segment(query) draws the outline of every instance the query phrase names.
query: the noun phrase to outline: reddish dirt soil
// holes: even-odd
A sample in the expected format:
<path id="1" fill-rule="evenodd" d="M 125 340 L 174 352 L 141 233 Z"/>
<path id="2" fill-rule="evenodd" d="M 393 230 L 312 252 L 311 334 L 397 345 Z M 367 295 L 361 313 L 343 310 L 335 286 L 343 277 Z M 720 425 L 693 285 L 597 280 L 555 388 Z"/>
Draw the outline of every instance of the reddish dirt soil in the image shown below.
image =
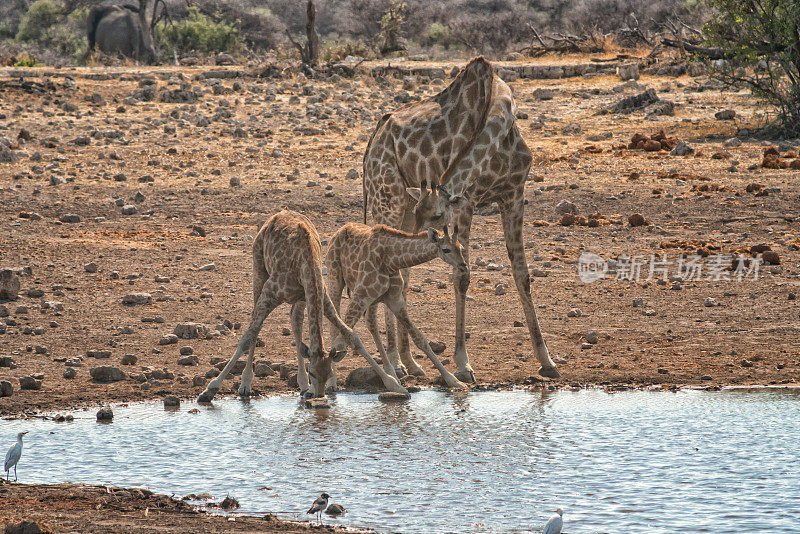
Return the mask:
<path id="1" fill-rule="evenodd" d="M 208 82 L 192 80 L 203 68 L 147 68 L 70 69 L 74 84 L 54 76 L 55 88 L 32 93 L 0 77 L 0 134 L 12 143 L 18 161 L 0 164 L 0 267 L 26 268 L 18 301 L 6 302 L 5 333 L 0 334 L 0 356 L 12 357 L 17 368 L 0 367 L 0 379 L 12 382 L 14 395 L 0 399 L 0 415 L 62 410 L 175 395 L 194 399 L 204 387 L 192 383 L 211 369 L 211 359 L 232 356 L 239 332 L 159 346 L 159 340 L 180 322 L 247 325 L 251 309 L 251 241 L 266 217 L 285 207 L 307 214 L 325 239 L 345 223 L 362 219 L 361 179 L 346 179 L 349 169 L 360 170 L 364 147 L 378 117 L 412 95 L 433 95 L 448 83 L 362 77 L 331 82 L 295 75 L 282 79 L 221 79 L 217 96 Z M 524 234 L 537 313 L 550 350 L 563 376 L 551 387 L 697 386 L 795 384 L 800 378 L 798 280 L 800 188 L 796 169 L 762 169 L 763 142 L 743 135 L 741 146 L 723 147 L 723 141 L 759 124 L 764 115 L 747 91 L 723 91 L 705 78 L 642 76 L 639 88 L 627 88 L 614 76 L 522 81 L 511 82 L 518 101 L 519 128 L 536 156 L 526 193 Z M 475 216 L 470 253 L 473 270 L 467 321 L 471 361 L 479 384 L 532 384 L 538 369 L 508 265 L 499 213 L 487 206 Z M 577 276 L 577 259 L 585 249 L 604 257 L 667 255 L 675 276 L 679 254 L 737 253 L 768 243 L 781 265 L 761 267 L 758 280 L 688 280 L 683 283 L 605 279 L 586 285 Z M 453 370 L 454 302 L 447 266 L 438 259 L 411 271 L 410 313 L 430 339 L 447 343 L 443 361 Z M 139 77 L 143 73 L 176 73 L 203 92 L 197 103 L 124 102 L 140 88 Z M 277 364 L 295 362 L 287 306 L 268 317 L 256 357 Z M 646 116 L 645 112 L 597 114 L 645 87 L 655 88 L 661 98 L 675 102 L 675 115 Z M 687 140 L 697 152 L 684 157 L 626 147 L 635 133 L 650 135 L 663 129 L 667 136 Z M 165 367 L 174 378 L 95 383 L 88 371 L 97 365 L 119 366 L 128 376 Z M 562 200 L 572 201 L 578 208 L 577 225 L 563 226 L 555 207 Z M 287 391 L 287 381 L 276 375 L 254 380 L 260 393 Z M 122 297 L 131 292 L 150 292 L 152 304 L 125 306 Z M 19 377 L 40 375 L 41 390 L 20 390 Z M 350 354 L 340 367 L 340 386 L 349 370 L 366 364 Z M 180 348 L 191 345 L 198 365 L 178 365 Z M 63 378 L 66 359 L 83 358 L 74 379 Z M 427 361 L 419 358 L 429 375 L 411 382 L 428 387 L 437 375 Z M 101 81 L 83 76 L 122 72 L 122 78 Z M 716 120 L 716 111 L 736 110 L 735 120 Z M 552 100 L 537 100 L 535 89 L 553 89 Z M 375 349 L 361 321 L 357 329 L 370 350 Z M 586 334 L 595 331 L 598 342 L 582 349 Z M 111 351 L 107 360 L 87 356 L 95 350 Z M 118 204 L 134 205 L 137 213 L 125 216 Z M 120 365 L 124 354 L 137 357 L 136 365 Z M 64 214 L 77 214 L 81 222 L 59 222 Z M 798 147 L 789 143 L 780 149 L 783 158 Z M 235 376 L 220 393 L 235 392 Z M 159 93 L 169 81 L 158 78 Z M 205 238 L 192 230 L 201 225 Z M 213 262 L 214 270 L 197 269 Z"/>

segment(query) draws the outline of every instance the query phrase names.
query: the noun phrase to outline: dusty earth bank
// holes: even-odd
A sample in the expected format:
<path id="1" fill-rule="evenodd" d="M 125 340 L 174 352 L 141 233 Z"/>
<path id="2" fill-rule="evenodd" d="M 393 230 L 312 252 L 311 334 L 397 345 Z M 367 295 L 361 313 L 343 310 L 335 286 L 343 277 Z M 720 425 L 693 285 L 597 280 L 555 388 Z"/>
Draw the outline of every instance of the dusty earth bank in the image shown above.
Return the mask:
<path id="1" fill-rule="evenodd" d="M 203 389 L 213 366 L 229 358 L 252 309 L 250 245 L 260 223 L 284 206 L 308 214 L 325 239 L 344 223 L 362 219 L 361 160 L 366 141 L 380 115 L 412 99 L 440 91 L 448 78 L 411 77 L 307 79 L 300 73 L 280 78 L 203 76 L 207 68 L 84 68 L 24 79 L 0 77 L 0 137 L 0 205 L 0 267 L 16 269 L 22 286 L 18 299 L 0 303 L 0 380 L 9 382 L 13 395 L 0 398 L 0 413 L 6 416 L 176 395 L 192 399 Z M 510 81 L 517 98 L 519 128 L 536 156 L 526 193 L 524 234 L 537 313 L 549 348 L 563 376 L 550 387 L 697 386 L 795 384 L 800 377 L 798 183 L 797 140 L 760 140 L 749 135 L 764 117 L 747 91 L 726 90 L 708 78 L 643 76 L 636 82 L 621 82 L 616 76 L 600 75 L 551 80 Z M 508 265 L 499 213 L 491 206 L 477 209 L 469 252 L 473 271 L 467 322 L 471 360 L 479 384 L 540 384 L 535 360 Z M 454 327 L 452 287 L 445 264 L 437 260 L 412 270 L 410 310 L 430 339 L 446 343 L 442 358 L 450 368 Z M 264 364 L 253 386 L 262 394 L 288 390 L 295 366 L 287 309 L 280 308 L 265 323 L 256 359 Z M 667 266 L 651 278 L 645 262 L 638 280 L 616 280 L 613 269 L 603 279 L 585 285 L 578 276 L 578 255 L 587 250 L 620 262 L 615 273 L 625 274 L 623 255 L 646 260 L 667 254 Z M 718 281 L 707 277 L 718 253 L 751 255 L 768 249 L 773 265 L 761 264 L 757 279 L 738 280 L 727 270 Z M 613 108 L 624 98 L 641 94 L 649 87 L 661 102 L 636 109 Z M 678 278 L 679 254 L 702 255 L 701 275 Z M 766 144 L 775 146 L 777 168 L 762 168 Z M 341 366 L 340 382 L 363 361 L 350 355 Z M 410 383 L 430 387 L 436 374 L 426 360 L 419 359 L 429 375 Z M 632 136 L 661 131 L 670 139 L 661 144 Z M 691 145 L 686 155 L 669 155 L 677 138 Z M 375 348 L 361 323 L 358 328 L 369 349 Z M 221 393 L 235 392 L 235 376 Z"/>
<path id="2" fill-rule="evenodd" d="M 153 493 L 145 489 L 75 484 L 41 485 L 7 484 L 4 480 L 0 484 L 0 525 L 8 534 L 38 534 L 42 532 L 55 532 L 128 534 L 160 532 L 179 533 L 224 533 L 273 532 L 289 534 L 312 532 L 356 532 L 352 530 L 328 525 L 301 524 L 281 520 L 272 515 L 262 517 L 228 516 L 206 513 L 181 500 Z M 26 526 L 24 522 L 36 524 Z"/>

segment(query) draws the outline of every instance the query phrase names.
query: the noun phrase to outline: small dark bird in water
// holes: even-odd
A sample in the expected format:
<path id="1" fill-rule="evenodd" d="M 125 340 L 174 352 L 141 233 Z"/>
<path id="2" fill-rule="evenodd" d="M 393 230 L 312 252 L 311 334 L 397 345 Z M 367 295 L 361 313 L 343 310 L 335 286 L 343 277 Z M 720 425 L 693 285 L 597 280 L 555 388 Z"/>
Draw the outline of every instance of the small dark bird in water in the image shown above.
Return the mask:
<path id="1" fill-rule="evenodd" d="M 328 504 L 328 500 L 330 496 L 327 493 L 323 492 L 314 502 L 310 509 L 307 512 L 307 514 L 317 514 L 318 520 L 322 521 L 321 520 L 321 513 L 326 510 Z"/>
<path id="2" fill-rule="evenodd" d="M 344 507 L 338 504 L 332 503 L 327 508 L 324 512 L 328 515 L 335 516 L 343 515 L 346 511 Z"/>

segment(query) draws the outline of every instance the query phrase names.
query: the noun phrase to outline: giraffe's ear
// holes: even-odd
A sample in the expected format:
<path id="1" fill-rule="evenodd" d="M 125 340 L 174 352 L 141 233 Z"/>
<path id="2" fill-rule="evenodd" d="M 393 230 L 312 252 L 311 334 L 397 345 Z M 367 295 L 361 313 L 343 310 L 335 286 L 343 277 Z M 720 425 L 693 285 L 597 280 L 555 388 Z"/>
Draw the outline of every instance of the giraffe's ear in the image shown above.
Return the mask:
<path id="1" fill-rule="evenodd" d="M 428 237 L 431 243 L 438 243 L 439 238 L 438 233 L 435 229 L 431 228 L 428 228 Z"/>
<path id="2" fill-rule="evenodd" d="M 310 350 L 308 346 L 305 343 L 301 342 L 299 349 L 300 354 L 302 357 L 306 359 L 310 359 Z"/>
<path id="3" fill-rule="evenodd" d="M 421 197 L 422 192 L 422 188 L 411 187 L 407 187 L 406 190 L 407 194 L 411 197 L 416 201 L 419 201 Z"/>
<path id="4" fill-rule="evenodd" d="M 347 352 L 346 350 L 337 350 L 333 347 L 330 351 L 329 356 L 333 361 L 337 363 L 341 361 L 346 356 Z"/>

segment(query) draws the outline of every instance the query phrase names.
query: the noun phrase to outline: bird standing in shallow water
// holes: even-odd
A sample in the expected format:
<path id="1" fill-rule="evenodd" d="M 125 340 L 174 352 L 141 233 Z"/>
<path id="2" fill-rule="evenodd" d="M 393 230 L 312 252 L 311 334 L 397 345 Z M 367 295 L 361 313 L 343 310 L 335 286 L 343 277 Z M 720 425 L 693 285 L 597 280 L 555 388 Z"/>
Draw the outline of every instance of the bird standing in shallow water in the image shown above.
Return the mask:
<path id="1" fill-rule="evenodd" d="M 563 525 L 563 510 L 559 508 L 554 512 L 556 512 L 548 521 L 545 526 L 543 530 L 543 534 L 561 534 L 562 529 Z"/>
<path id="2" fill-rule="evenodd" d="M 307 512 L 307 514 L 311 514 L 316 513 L 319 521 L 321 521 L 321 513 L 326 510 L 328 504 L 328 500 L 330 496 L 327 493 L 323 492 L 314 502 L 311 508 Z"/>
<path id="3" fill-rule="evenodd" d="M 28 433 L 27 431 L 18 433 L 17 438 L 17 443 L 9 449 L 5 457 L 4 468 L 7 475 L 7 481 L 9 480 L 11 467 L 13 467 L 15 472 L 15 483 L 17 480 L 17 470 L 16 466 L 21 456 L 23 443 L 22 442 L 24 435 Z"/>

